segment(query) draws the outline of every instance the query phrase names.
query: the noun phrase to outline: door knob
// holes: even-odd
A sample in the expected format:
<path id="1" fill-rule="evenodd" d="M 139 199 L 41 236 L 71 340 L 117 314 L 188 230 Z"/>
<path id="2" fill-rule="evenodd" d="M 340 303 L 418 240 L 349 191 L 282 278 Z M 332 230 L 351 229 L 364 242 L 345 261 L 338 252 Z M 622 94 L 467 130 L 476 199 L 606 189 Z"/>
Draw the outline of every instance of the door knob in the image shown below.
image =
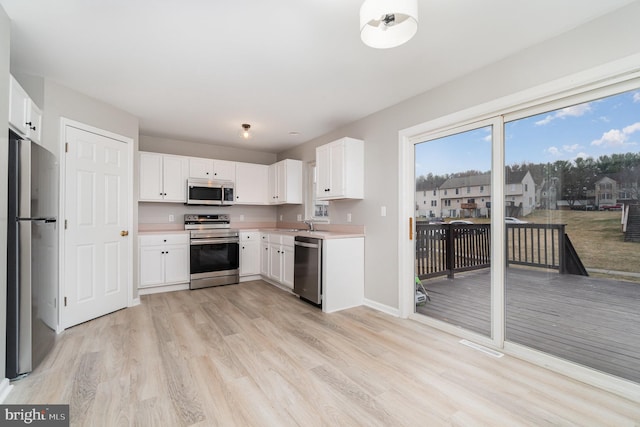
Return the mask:
<path id="1" fill-rule="evenodd" d="M 129 233 L 127 232 L 129 231 L 123 230 L 120 233 L 120 235 L 124 237 L 127 236 L 128 236 Z"/>

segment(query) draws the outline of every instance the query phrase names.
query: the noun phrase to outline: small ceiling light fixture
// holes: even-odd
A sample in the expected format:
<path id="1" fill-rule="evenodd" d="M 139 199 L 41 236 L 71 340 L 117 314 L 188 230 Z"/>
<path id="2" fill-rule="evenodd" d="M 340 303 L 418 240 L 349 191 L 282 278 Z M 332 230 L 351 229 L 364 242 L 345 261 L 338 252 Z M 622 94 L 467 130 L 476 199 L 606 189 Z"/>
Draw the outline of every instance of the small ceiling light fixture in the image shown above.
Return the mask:
<path id="1" fill-rule="evenodd" d="M 360 9 L 360 28 L 362 41 L 368 46 L 381 49 L 392 48 L 403 44 L 410 40 L 417 33 L 418 21 L 418 0 L 365 0 Z"/>
<path id="2" fill-rule="evenodd" d="M 241 134 L 242 138 L 246 139 L 250 139 L 252 134 L 251 135 L 250 128 L 250 124 L 242 124 L 242 129 Z"/>

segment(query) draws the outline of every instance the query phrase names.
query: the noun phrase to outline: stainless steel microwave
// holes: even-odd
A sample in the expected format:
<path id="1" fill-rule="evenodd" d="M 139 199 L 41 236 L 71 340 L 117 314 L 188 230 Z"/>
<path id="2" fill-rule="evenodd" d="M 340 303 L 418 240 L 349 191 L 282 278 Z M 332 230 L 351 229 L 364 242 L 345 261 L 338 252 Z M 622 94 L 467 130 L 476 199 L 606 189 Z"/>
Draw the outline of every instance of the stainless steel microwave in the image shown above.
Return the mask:
<path id="1" fill-rule="evenodd" d="M 203 205 L 226 206 L 233 205 L 235 198 L 234 185 L 234 181 L 218 180 L 214 180 L 195 178 L 189 178 L 187 181 L 187 200 L 186 204 L 191 205 Z"/>

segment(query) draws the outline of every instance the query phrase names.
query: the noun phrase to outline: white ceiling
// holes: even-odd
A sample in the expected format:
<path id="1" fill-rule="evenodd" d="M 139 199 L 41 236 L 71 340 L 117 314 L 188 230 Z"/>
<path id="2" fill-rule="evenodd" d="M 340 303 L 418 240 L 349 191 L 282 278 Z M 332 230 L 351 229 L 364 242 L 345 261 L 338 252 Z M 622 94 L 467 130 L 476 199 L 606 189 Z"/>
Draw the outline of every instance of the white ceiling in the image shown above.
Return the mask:
<path id="1" fill-rule="evenodd" d="M 0 0 L 11 21 L 11 69 L 47 78 L 115 106 L 138 117 L 142 134 L 276 152 L 309 140 L 406 99 L 594 19 L 635 0 L 419 0 L 419 30 L 409 43 L 394 49 L 378 50 L 365 46 L 359 39 L 359 0 Z M 249 142 L 239 139 L 240 123 L 250 123 L 256 135 Z M 294 130 L 299 136 L 288 135 Z"/>

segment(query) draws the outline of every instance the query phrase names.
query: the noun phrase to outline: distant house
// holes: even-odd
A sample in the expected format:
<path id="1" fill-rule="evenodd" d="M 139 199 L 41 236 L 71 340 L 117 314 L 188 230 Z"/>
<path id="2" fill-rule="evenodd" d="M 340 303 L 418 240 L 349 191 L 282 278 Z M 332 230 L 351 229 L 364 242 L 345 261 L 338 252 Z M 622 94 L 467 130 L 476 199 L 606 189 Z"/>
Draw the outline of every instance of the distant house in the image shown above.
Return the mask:
<path id="1" fill-rule="evenodd" d="M 543 183 L 539 186 L 538 205 L 540 209 L 557 210 L 558 208 L 558 179 L 554 177 L 549 180 L 550 181 L 543 180 Z"/>
<path id="2" fill-rule="evenodd" d="M 440 216 L 440 204 L 438 188 L 428 188 L 420 191 L 416 191 L 416 195 L 415 199 L 416 205 L 416 217 L 428 217 L 426 218 Z"/>
<path id="3" fill-rule="evenodd" d="M 440 216 L 445 217 L 484 217 L 489 216 L 491 191 L 490 181 L 492 176 L 488 174 L 476 175 L 464 177 L 450 178 L 441 185 L 439 189 L 439 193 L 442 207 Z"/>
<path id="4" fill-rule="evenodd" d="M 595 204 L 599 207 L 604 205 L 627 204 L 633 204 L 638 202 L 639 188 L 637 177 L 630 176 L 619 173 L 605 176 L 595 182 Z"/>
<path id="5" fill-rule="evenodd" d="M 618 188 L 617 181 L 607 176 L 606 176 L 598 180 L 595 184 L 595 204 L 599 207 L 605 205 L 613 205 L 617 203 L 618 197 Z"/>
<path id="6" fill-rule="evenodd" d="M 536 200 L 536 192 L 535 183 L 529 171 L 507 172 L 505 191 L 505 201 L 507 209 L 506 216 L 527 216 L 535 210 Z"/>
<path id="7" fill-rule="evenodd" d="M 489 173 L 462 177 L 450 178 L 437 188 L 416 191 L 416 217 L 450 217 L 459 218 L 486 217 L 490 216 L 491 204 L 491 175 Z M 536 204 L 536 186 L 529 171 L 508 173 L 505 200 L 508 216 L 526 216 L 535 210 Z"/>

